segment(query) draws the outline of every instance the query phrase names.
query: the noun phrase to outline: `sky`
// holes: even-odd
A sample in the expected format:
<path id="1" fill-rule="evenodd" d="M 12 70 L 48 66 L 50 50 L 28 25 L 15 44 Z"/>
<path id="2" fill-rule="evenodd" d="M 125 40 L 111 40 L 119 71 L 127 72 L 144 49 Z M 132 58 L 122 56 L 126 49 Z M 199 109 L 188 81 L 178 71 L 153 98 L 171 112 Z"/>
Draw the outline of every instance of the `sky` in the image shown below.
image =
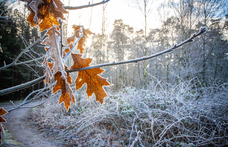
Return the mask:
<path id="1" fill-rule="evenodd" d="M 72 31 L 71 26 L 74 24 L 78 25 L 82 25 L 86 28 L 90 28 L 91 31 L 95 33 L 101 33 L 102 27 L 102 22 L 103 6 L 105 6 L 105 24 L 106 32 L 109 33 L 112 31 L 113 27 L 114 20 L 118 19 L 122 19 L 124 24 L 130 25 L 132 27 L 136 30 L 143 29 L 144 27 L 144 18 L 143 14 L 140 9 L 139 5 L 143 6 L 142 5 L 143 0 L 137 0 L 140 2 L 139 3 L 135 0 L 110 0 L 109 2 L 104 5 L 101 5 L 93 7 L 77 10 L 70 10 L 69 13 L 69 27 L 68 29 L 70 33 Z M 149 4 L 149 8 L 151 8 L 151 12 L 148 15 L 148 31 L 150 27 L 151 28 L 159 27 L 160 23 L 159 17 L 157 9 L 158 9 L 159 3 L 157 2 L 152 3 L 154 4 Z M 63 0 L 63 1 L 65 5 L 78 6 L 85 5 L 92 2 L 95 3 L 102 1 L 100 0 Z"/>
<path id="2" fill-rule="evenodd" d="M 143 10 L 143 0 L 111 0 L 104 5 L 100 5 L 88 8 L 76 10 L 68 10 L 70 15 L 66 16 L 69 19 L 68 24 L 68 36 L 71 36 L 72 32 L 73 32 L 72 25 L 83 25 L 86 29 L 88 28 L 93 32 L 97 34 L 102 32 L 102 21 L 103 7 L 105 7 L 105 27 L 106 33 L 111 33 L 111 32 L 113 28 L 113 24 L 116 19 L 122 19 L 124 24 L 126 24 L 134 28 L 135 31 L 142 29 L 144 29 L 144 16 L 140 8 Z M 150 28 L 155 28 L 160 26 L 161 22 L 161 15 L 159 15 L 158 10 L 159 6 L 161 9 L 161 3 L 168 0 L 157 1 L 159 0 L 149 0 L 148 9 L 152 9 L 148 15 L 147 20 L 148 29 L 147 30 L 148 33 Z M 64 5 L 76 6 L 87 5 L 90 1 L 91 5 L 93 3 L 101 2 L 103 0 L 60 0 L 64 3 Z M 20 4 L 24 4 L 22 2 L 16 1 L 18 2 L 14 3 L 13 7 L 20 9 Z M 8 0 L 14 2 L 17 0 Z"/>
<path id="3" fill-rule="evenodd" d="M 69 10 L 68 34 L 70 36 L 73 30 L 71 25 L 82 25 L 86 28 L 88 28 L 93 32 L 97 34 L 102 32 L 102 21 L 103 7 L 105 7 L 105 25 L 106 33 L 111 33 L 113 26 L 114 20 L 118 19 L 122 19 L 124 24 L 126 24 L 134 28 L 135 31 L 142 29 L 144 29 L 144 17 L 142 12 L 143 8 L 143 0 L 111 0 L 105 4 L 83 9 L 75 10 Z M 149 0 L 148 9 L 152 9 L 148 15 L 147 20 L 147 31 L 148 33 L 150 28 L 157 28 L 162 24 L 162 20 L 164 20 L 170 16 L 175 14 L 165 12 L 162 8 L 162 4 L 168 3 L 168 0 Z M 101 0 L 61 0 L 65 5 L 76 6 L 86 5 L 90 2 L 91 4 L 103 1 Z M 20 7 L 19 3 L 15 3 L 14 7 Z M 18 0 L 7 0 L 13 2 Z M 228 5 L 227 1 L 226 4 Z"/>

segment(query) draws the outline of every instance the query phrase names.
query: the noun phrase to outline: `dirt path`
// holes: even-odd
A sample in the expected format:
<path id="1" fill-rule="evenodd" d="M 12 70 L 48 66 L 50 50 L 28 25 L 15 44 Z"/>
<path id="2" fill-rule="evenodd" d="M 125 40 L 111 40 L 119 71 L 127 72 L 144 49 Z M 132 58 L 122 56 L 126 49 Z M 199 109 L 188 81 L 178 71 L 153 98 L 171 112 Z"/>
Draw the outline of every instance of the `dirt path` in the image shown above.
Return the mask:
<path id="1" fill-rule="evenodd" d="M 28 122 L 27 117 L 28 114 L 31 110 L 31 108 L 25 108 L 21 109 L 18 109 L 6 114 L 4 117 L 7 121 L 7 123 L 3 123 L 3 124 L 7 130 L 9 130 L 12 134 L 15 140 L 16 140 L 21 144 L 16 146 L 29 147 L 56 147 L 56 146 L 52 141 L 48 139 L 43 137 L 41 133 L 40 135 L 37 130 L 34 128 L 32 128 L 31 124 Z M 0 104 L 0 107 L 2 107 L 6 110 L 11 110 L 9 109 L 13 108 L 13 105 L 9 103 L 5 104 Z M 27 107 L 33 106 L 37 104 L 39 104 L 39 102 L 35 101 L 37 102 L 32 102 L 28 104 L 24 105 Z"/>

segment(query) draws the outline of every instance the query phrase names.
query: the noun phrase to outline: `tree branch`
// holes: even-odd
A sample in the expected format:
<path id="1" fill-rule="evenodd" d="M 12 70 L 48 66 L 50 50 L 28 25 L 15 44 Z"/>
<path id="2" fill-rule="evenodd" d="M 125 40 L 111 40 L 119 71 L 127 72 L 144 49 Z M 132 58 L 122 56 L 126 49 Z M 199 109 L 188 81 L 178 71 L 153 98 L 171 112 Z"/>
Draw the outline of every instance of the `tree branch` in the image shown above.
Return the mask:
<path id="1" fill-rule="evenodd" d="M 46 57 L 44 56 L 30 60 L 22 62 L 16 63 L 13 65 L 18 65 L 30 63 L 34 61 L 37 61 Z"/>
<path id="2" fill-rule="evenodd" d="M 137 136 L 130 147 L 134 147 L 136 143 L 139 139 L 143 133 L 143 132 L 138 131 L 137 134 Z"/>
<path id="3" fill-rule="evenodd" d="M 192 34 L 194 35 L 183 42 L 179 44 L 174 45 L 172 48 L 166 50 L 156 54 L 146 57 L 144 57 L 136 59 L 125 61 L 109 63 L 97 65 L 83 68 L 71 70 L 67 70 L 67 72 L 71 72 L 87 70 L 91 69 L 98 68 L 106 66 L 112 66 L 117 65 L 130 63 L 142 61 L 154 58 L 164 54 L 167 53 L 171 52 L 187 43 L 192 42 L 194 38 L 195 38 L 200 35 L 206 32 L 207 28 L 205 26 L 203 29 L 202 27 L 198 33 Z M 23 89 L 40 82 L 41 81 L 45 79 L 45 76 L 42 76 L 32 81 L 22 84 L 12 87 L 6 89 L 0 90 L 0 96 L 8 94 L 19 90 Z"/>
<path id="4" fill-rule="evenodd" d="M 1 67 L 0 66 L 0 70 L 2 70 L 10 67 L 16 64 L 16 63 L 21 56 L 30 48 L 41 41 L 46 35 L 47 34 L 44 35 L 35 42 L 31 44 L 22 51 L 13 62 L 5 66 Z"/>
<path id="5" fill-rule="evenodd" d="M 172 48 L 166 50 L 156 54 L 149 56 L 136 59 L 125 61 L 116 62 L 103 64 L 92 66 L 87 67 L 78 69 L 68 70 L 67 71 L 67 72 L 71 72 L 80 71 L 87 70 L 91 69 L 98 68 L 106 66 L 112 66 L 117 65 L 130 63 L 142 61 L 154 58 L 162 55 L 166 53 L 168 53 L 175 50 L 176 49 L 184 45 L 185 44 L 193 41 L 193 39 L 202 34 L 206 32 L 207 28 L 205 27 L 203 28 L 201 28 L 199 32 L 192 35 L 192 37 L 191 37 L 179 44 L 174 45 Z"/>
<path id="6" fill-rule="evenodd" d="M 111 0 L 103 0 L 103 1 L 96 3 L 88 5 L 78 6 L 63 6 L 63 8 L 71 10 L 75 10 L 85 8 L 87 8 L 99 5 L 104 4 L 110 1 Z"/>
<path id="7" fill-rule="evenodd" d="M 13 19 L 18 19 L 26 21 L 25 20 L 27 19 L 21 18 L 8 17 L 0 16 L 0 18 Z"/>
<path id="8" fill-rule="evenodd" d="M 30 81 L 26 83 L 21 84 L 16 86 L 1 90 L 0 91 L 0 96 L 2 96 L 13 92 L 21 90 L 36 84 L 40 82 L 45 79 L 45 76 L 41 76 L 43 77 L 40 77 L 31 81 Z"/>
<path id="9" fill-rule="evenodd" d="M 48 99 L 47 99 L 41 103 L 37 105 L 30 107 L 21 107 L 26 104 L 27 104 L 32 101 L 36 99 L 37 98 L 39 98 L 41 93 L 45 91 L 47 88 L 48 90 L 48 87 L 44 87 L 44 88 L 36 90 L 37 91 L 34 91 L 27 96 L 23 101 L 22 103 L 16 106 L 16 105 L 13 106 L 15 107 L 7 111 L 10 112 L 20 108 L 31 108 L 39 106 L 45 103 Z M 27 99 L 30 97 L 35 93 L 37 93 L 34 97 L 29 100 Z"/>

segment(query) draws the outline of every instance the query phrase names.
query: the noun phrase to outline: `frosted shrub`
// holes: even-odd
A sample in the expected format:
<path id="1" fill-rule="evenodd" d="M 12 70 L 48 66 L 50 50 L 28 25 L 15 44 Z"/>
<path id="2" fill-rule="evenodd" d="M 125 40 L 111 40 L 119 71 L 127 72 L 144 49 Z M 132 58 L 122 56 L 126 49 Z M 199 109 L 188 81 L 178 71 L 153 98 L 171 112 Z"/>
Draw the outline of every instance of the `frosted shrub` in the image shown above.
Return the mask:
<path id="1" fill-rule="evenodd" d="M 45 134 L 47 134 L 57 141 L 62 140 L 66 146 L 73 145 L 78 146 L 82 145 L 89 146 L 130 146 L 136 137 L 138 131 L 144 132 L 136 144 L 142 146 L 205 146 L 214 145 L 223 146 L 228 145 L 228 133 L 227 129 L 228 117 L 228 102 L 227 104 L 228 85 L 224 84 L 216 87 L 201 88 L 197 89 L 189 83 L 185 82 L 176 85 L 162 84 L 157 82 L 150 85 L 151 87 L 147 90 L 140 90 L 132 87 L 128 87 L 117 93 L 109 94 L 110 96 L 106 98 L 103 105 L 95 101 L 94 97 L 87 99 L 86 95 L 79 95 L 80 91 L 75 93 L 75 97 L 80 97 L 80 107 L 72 106 L 69 112 L 65 112 L 64 107 L 56 102 L 58 98 L 52 97 L 43 107 L 33 112 L 37 119 L 35 120 L 41 129 L 45 129 Z"/>

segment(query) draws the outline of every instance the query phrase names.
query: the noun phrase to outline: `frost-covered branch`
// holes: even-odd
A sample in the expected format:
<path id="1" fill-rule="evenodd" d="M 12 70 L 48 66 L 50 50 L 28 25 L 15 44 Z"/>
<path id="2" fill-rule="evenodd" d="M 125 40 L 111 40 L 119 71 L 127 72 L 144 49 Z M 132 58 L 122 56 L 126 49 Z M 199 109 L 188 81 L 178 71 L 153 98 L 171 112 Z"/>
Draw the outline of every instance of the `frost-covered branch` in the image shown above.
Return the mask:
<path id="1" fill-rule="evenodd" d="M 10 67 L 15 65 L 21 56 L 29 49 L 33 46 L 38 43 L 42 40 L 43 40 L 43 38 L 47 35 L 43 35 L 43 36 L 33 43 L 31 44 L 22 51 L 13 62 L 9 64 L 2 67 L 0 67 L 0 70 L 3 70 Z"/>
<path id="2" fill-rule="evenodd" d="M 74 44 L 70 51 L 70 53 L 69 51 L 63 59 L 63 62 L 65 62 L 71 53 L 72 53 L 74 49 L 77 45 L 80 40 L 83 36 L 83 35 L 82 33 Z"/>
<path id="3" fill-rule="evenodd" d="M 44 56 L 30 60 L 22 62 L 16 63 L 13 65 L 18 65 L 30 63 L 36 61 L 43 59 L 44 59 L 45 56 Z"/>
<path id="4" fill-rule="evenodd" d="M 154 58 L 162 55 L 173 51 L 178 48 L 186 44 L 187 43 L 192 42 L 194 38 L 195 38 L 200 35 L 206 32 L 207 28 L 205 27 L 203 28 L 201 28 L 199 32 L 192 35 L 191 37 L 179 44 L 174 45 L 172 48 L 166 50 L 156 54 L 154 54 L 150 56 L 140 58 L 126 61 L 116 62 L 103 64 L 87 67 L 78 69 L 70 70 L 66 71 L 69 72 L 80 71 L 87 70 L 91 69 L 98 68 L 106 66 L 111 66 L 125 64 L 132 63 L 137 62 L 135 63 L 142 61 Z"/>
<path id="5" fill-rule="evenodd" d="M 13 19 L 25 20 L 24 21 L 27 19 L 21 18 L 8 17 L 0 16 L 0 18 Z"/>
<path id="6" fill-rule="evenodd" d="M 41 93 L 43 96 L 43 92 L 48 89 L 50 88 L 48 87 L 44 87 L 44 88 L 36 90 L 37 91 L 34 91 L 27 96 L 23 101 L 21 104 L 17 105 L 17 106 L 13 103 L 14 106 L 15 107 L 7 111 L 10 112 L 20 108 L 31 108 L 39 106 L 45 103 L 48 99 L 42 102 L 37 105 L 30 107 L 21 107 L 26 104 L 27 104 L 32 101 L 38 98 L 40 98 Z M 29 99 L 33 94 L 34 94 L 37 93 L 33 98 Z"/>
<path id="7" fill-rule="evenodd" d="M 96 3 L 87 5 L 79 6 L 62 6 L 66 9 L 71 10 L 75 10 L 80 9 L 87 8 L 99 5 L 104 4 L 110 1 L 111 0 L 103 0 L 103 1 Z"/>
<path id="8" fill-rule="evenodd" d="M 21 90 L 36 84 L 40 82 L 45 79 L 45 76 L 41 76 L 43 77 L 40 77 L 31 81 L 30 81 L 26 83 L 25 83 L 12 87 L 1 90 L 0 91 L 0 96 L 8 94 L 16 91 Z"/>
<path id="9" fill-rule="evenodd" d="M 139 139 L 143 133 L 139 131 L 137 132 L 137 136 L 130 147 L 134 147 L 134 146 Z"/>

